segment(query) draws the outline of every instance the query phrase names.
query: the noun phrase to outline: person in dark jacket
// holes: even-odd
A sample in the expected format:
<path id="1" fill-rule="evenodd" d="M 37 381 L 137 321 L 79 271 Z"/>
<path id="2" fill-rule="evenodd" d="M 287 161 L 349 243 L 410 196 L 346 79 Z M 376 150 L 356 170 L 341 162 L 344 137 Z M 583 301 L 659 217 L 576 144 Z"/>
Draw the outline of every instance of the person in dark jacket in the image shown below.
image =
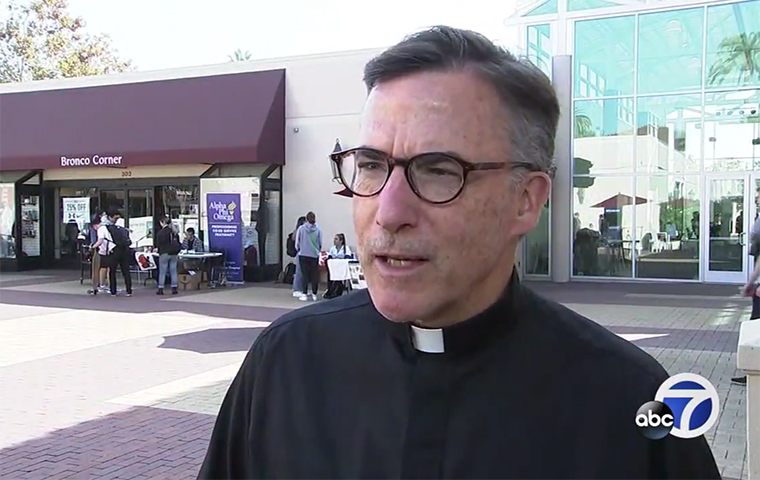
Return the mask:
<path id="1" fill-rule="evenodd" d="M 168 217 L 162 216 L 160 220 L 160 229 L 157 235 L 157 246 L 159 254 L 159 270 L 157 295 L 163 295 L 167 272 L 170 274 L 172 293 L 175 296 L 178 292 L 178 254 L 181 248 L 181 245 Z"/>
<path id="2" fill-rule="evenodd" d="M 721 475 L 704 434 L 686 440 L 671 434 L 654 442 L 643 435 L 635 416 L 649 405 L 670 375 L 651 355 L 598 323 L 522 285 L 515 262 L 523 238 L 536 227 L 551 191 L 560 104 L 549 77 L 526 59 L 519 59 L 476 32 L 441 26 L 415 33 L 371 60 L 363 72 L 368 94 L 354 148 L 330 154 L 339 175 L 352 197 L 356 250 L 367 289 L 286 313 L 259 333 L 223 399 L 198 479 L 390 478 L 525 479 L 721 479 Z M 299 229 L 301 259 L 307 253 L 317 256 L 321 247 L 313 219 Z"/>

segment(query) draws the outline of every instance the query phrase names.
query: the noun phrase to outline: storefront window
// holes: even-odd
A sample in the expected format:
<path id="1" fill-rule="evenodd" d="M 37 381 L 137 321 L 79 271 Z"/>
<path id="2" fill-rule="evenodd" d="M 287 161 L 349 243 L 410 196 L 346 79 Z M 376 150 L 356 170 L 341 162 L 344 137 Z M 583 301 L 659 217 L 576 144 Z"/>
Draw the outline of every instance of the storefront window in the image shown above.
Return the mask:
<path id="1" fill-rule="evenodd" d="M 760 71 L 758 71 L 758 59 L 760 55 L 760 46 L 758 40 L 760 33 L 760 0 L 742 2 L 707 7 L 706 70 L 706 78 L 705 83 L 707 88 L 725 88 L 741 86 L 760 86 Z"/>
<path id="2" fill-rule="evenodd" d="M 558 0 L 547 0 L 547 1 L 534 8 L 528 12 L 522 15 L 526 17 L 552 14 L 556 14 L 558 11 Z"/>
<path id="3" fill-rule="evenodd" d="M 701 94 L 681 95 L 642 97 L 638 100 L 637 117 L 636 168 L 638 172 L 663 173 L 695 172 L 701 169 L 702 110 Z"/>
<path id="4" fill-rule="evenodd" d="M 567 7 L 568 11 L 572 12 L 576 11 L 597 9 L 601 8 L 618 7 L 621 5 L 620 4 L 604 0 L 568 0 Z"/>
<path id="5" fill-rule="evenodd" d="M 579 276 L 610 277 L 632 277 L 633 211 L 634 206 L 643 203 L 637 196 L 634 200 L 633 184 L 631 176 L 600 177 L 575 177 L 573 190 L 574 202 L 573 233 L 573 274 Z"/>
<path id="6" fill-rule="evenodd" d="M 551 24 L 542 24 L 540 25 L 531 25 L 527 27 L 527 56 L 530 61 L 541 69 L 547 76 L 551 77 L 552 57 L 551 32 Z"/>
<path id="7" fill-rule="evenodd" d="M 671 279 L 698 280 L 700 255 L 699 240 L 700 192 L 700 176 L 637 176 L 637 201 L 636 210 L 636 278 Z"/>
<path id="8" fill-rule="evenodd" d="M 709 171 L 727 171 L 756 170 L 760 169 L 760 90 L 740 90 L 735 91 L 707 93 L 705 97 L 704 132 L 704 155 L 705 169 Z"/>
<path id="9" fill-rule="evenodd" d="M 163 214 L 167 216 L 171 219 L 173 228 L 177 232 L 186 232 L 188 228 L 192 228 L 201 239 L 199 216 L 200 187 L 197 185 L 169 185 L 162 188 L 162 196 Z"/>
<path id="10" fill-rule="evenodd" d="M 92 216 L 100 212 L 100 203 L 96 188 L 76 188 L 60 187 L 59 192 L 59 214 L 58 219 L 60 223 L 58 228 L 60 256 L 78 256 L 78 240 L 80 233 L 86 235 Z"/>
<path id="11" fill-rule="evenodd" d="M 228 277 L 232 268 L 234 273 L 245 267 L 256 267 L 259 263 L 259 233 L 256 228 L 261 202 L 260 177 L 237 177 L 235 178 L 202 178 L 200 187 L 201 195 L 201 229 L 206 247 L 215 250 L 223 250 L 226 255 L 228 267 Z M 217 235 L 209 229 L 209 216 L 219 213 L 213 208 L 209 208 L 211 203 L 221 202 L 228 202 L 228 212 L 231 218 L 239 216 L 241 225 L 237 226 L 233 236 L 231 229 L 219 230 L 221 234 Z M 239 214 L 233 211 L 239 209 Z"/>
<path id="12" fill-rule="evenodd" d="M 575 87 L 575 98 L 615 97 L 634 94 L 634 69 L 635 17 L 629 16 L 579 21 L 575 25 L 574 69 Z"/>
<path id="13" fill-rule="evenodd" d="M 15 192 L 14 183 L 2 183 L 0 186 L 0 258 L 16 258 L 15 237 L 14 229 L 15 225 Z"/>
<path id="14" fill-rule="evenodd" d="M 574 157 L 573 174 L 578 175 L 593 175 L 601 173 L 631 173 L 633 169 L 634 115 L 633 98 L 608 98 L 575 102 L 573 153 Z"/>
<path id="15" fill-rule="evenodd" d="M 700 89 L 702 76 L 702 36 L 704 12 L 703 8 L 693 8 L 639 15 L 638 56 L 638 94 L 675 92 Z"/>
<path id="16" fill-rule="evenodd" d="M 526 275 L 549 275 L 550 229 L 550 221 L 551 221 L 549 201 L 548 200 L 542 209 L 537 226 L 526 235 L 524 240 L 525 250 L 525 265 L 524 270 Z"/>
<path id="17" fill-rule="evenodd" d="M 23 195 L 21 198 L 21 229 L 22 243 L 21 247 L 22 253 L 25 257 L 40 257 L 40 252 L 41 240 L 40 223 L 39 212 L 40 214 L 39 196 L 35 195 Z"/>

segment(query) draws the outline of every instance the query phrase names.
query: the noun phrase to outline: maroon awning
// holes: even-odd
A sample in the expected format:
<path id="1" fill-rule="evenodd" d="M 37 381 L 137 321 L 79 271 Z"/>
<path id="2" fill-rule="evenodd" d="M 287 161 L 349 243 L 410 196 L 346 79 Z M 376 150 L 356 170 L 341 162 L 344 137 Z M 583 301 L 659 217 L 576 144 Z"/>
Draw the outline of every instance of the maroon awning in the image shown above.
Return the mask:
<path id="1" fill-rule="evenodd" d="M 0 170 L 26 170 L 60 168 L 62 163 L 75 163 L 83 167 L 100 165 L 123 166 L 178 164 L 250 163 L 285 164 L 285 70 L 277 70 L 76 88 L 0 94 Z"/>

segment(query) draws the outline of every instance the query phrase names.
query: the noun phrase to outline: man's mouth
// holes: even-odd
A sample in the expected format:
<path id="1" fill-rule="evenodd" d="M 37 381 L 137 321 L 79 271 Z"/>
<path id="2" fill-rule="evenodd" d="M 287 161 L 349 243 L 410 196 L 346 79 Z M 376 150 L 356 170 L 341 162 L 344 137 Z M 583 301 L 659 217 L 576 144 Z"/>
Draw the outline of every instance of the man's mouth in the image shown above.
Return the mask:
<path id="1" fill-rule="evenodd" d="M 422 263 L 427 261 L 427 259 L 422 257 L 401 255 L 376 255 L 376 258 L 380 261 L 392 267 L 408 267 L 417 266 Z"/>

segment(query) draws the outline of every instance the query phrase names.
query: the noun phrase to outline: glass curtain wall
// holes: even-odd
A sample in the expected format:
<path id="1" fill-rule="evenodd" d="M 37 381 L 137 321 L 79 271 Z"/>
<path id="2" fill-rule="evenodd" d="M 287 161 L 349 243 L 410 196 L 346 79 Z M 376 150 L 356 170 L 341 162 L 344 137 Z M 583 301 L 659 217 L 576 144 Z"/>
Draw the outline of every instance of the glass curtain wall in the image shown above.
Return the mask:
<path id="1" fill-rule="evenodd" d="M 760 0 L 751 0 L 729 4 L 705 6 L 576 21 L 574 43 L 573 275 L 578 276 L 700 280 L 700 212 L 705 178 L 712 172 L 748 173 L 760 167 Z"/>
<path id="2" fill-rule="evenodd" d="M 550 272 L 551 229 L 550 231 L 551 208 L 550 201 L 547 201 L 542 210 L 537 226 L 525 236 L 523 243 L 524 253 L 524 266 L 523 270 L 526 275 L 537 276 L 548 276 Z M 553 52 L 552 47 L 552 26 L 549 22 L 544 24 L 529 25 L 526 29 L 527 57 L 533 64 L 537 66 L 551 79 L 551 72 Z M 556 2 L 553 9 L 556 14 Z"/>

